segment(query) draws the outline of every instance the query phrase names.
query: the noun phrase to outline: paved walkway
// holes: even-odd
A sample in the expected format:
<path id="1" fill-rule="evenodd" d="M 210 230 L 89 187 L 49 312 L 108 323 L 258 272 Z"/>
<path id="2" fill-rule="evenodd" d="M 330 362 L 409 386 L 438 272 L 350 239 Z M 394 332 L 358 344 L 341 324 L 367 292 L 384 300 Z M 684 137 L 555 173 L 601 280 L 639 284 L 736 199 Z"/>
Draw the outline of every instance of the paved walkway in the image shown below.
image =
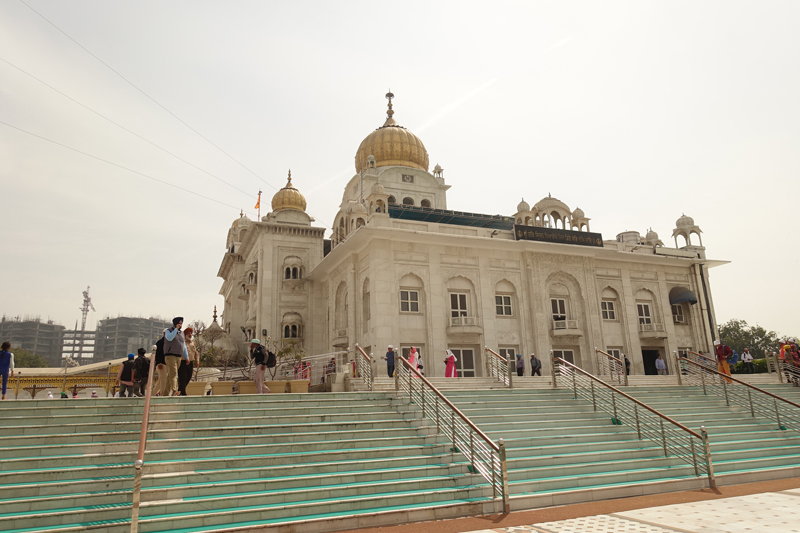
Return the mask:
<path id="1" fill-rule="evenodd" d="M 788 479 L 729 486 L 713 491 L 709 489 L 628 498 L 517 512 L 504 515 L 493 515 L 361 529 L 345 533 L 624 533 L 800 533 L 800 478 Z"/>
<path id="2" fill-rule="evenodd" d="M 600 515 L 521 526 L 480 530 L 474 533 L 516 533 L 520 532 L 553 533 L 737 533 L 741 532 L 766 533 L 800 533 L 800 489 L 791 489 L 786 491 L 766 493 L 707 501 L 662 506 L 633 511 Z"/>

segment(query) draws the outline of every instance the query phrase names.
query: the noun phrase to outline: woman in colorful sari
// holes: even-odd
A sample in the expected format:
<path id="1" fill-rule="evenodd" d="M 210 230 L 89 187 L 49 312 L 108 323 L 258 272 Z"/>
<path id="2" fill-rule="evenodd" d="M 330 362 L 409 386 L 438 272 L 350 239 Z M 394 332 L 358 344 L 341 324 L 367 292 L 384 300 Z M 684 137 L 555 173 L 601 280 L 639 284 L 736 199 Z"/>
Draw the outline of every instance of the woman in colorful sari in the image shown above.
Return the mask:
<path id="1" fill-rule="evenodd" d="M 455 356 L 450 349 L 446 350 L 447 358 L 445 359 L 446 367 L 445 377 L 450 378 L 458 377 L 457 376 L 456 364 L 457 360 Z"/>

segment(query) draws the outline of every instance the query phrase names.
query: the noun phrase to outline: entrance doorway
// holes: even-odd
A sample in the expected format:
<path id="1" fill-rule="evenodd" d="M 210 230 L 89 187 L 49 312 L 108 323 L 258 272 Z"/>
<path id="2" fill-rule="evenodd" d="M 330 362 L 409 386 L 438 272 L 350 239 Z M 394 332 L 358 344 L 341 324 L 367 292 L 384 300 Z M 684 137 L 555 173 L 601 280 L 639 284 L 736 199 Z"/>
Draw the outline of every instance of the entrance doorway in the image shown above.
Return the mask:
<path id="1" fill-rule="evenodd" d="M 475 368 L 475 363 L 474 350 L 471 348 L 450 348 L 457 360 L 456 364 L 457 374 L 458 377 L 476 377 Z"/>
<path id="2" fill-rule="evenodd" d="M 642 356 L 645 373 L 645 375 L 659 375 L 656 367 L 656 360 L 660 354 L 660 351 L 656 349 L 642 349 Z"/>

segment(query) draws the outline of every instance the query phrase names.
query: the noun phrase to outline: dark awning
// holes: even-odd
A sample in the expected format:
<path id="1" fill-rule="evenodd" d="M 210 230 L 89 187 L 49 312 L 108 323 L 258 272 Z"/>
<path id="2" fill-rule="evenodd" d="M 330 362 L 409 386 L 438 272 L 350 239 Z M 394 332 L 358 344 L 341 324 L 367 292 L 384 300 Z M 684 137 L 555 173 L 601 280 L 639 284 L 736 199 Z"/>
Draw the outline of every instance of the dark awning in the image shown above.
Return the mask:
<path id="1" fill-rule="evenodd" d="M 670 290 L 669 294 L 669 298 L 670 304 L 677 304 L 685 302 L 688 302 L 692 305 L 696 304 L 698 300 L 696 296 L 692 291 L 685 287 L 675 287 Z"/>

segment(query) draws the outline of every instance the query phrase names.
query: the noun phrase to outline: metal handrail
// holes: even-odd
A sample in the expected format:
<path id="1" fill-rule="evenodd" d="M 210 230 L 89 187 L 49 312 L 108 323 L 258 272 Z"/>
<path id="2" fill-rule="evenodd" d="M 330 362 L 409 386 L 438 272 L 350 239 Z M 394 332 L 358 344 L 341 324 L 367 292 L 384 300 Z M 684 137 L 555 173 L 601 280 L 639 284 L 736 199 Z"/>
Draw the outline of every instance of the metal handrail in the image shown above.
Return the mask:
<path id="1" fill-rule="evenodd" d="M 145 451 L 152 393 L 152 389 L 154 370 L 156 365 L 155 360 L 155 352 L 150 359 L 148 378 L 145 384 L 145 396 L 137 457 L 134 463 L 135 472 L 134 485 L 132 500 L 131 533 L 137 533 L 138 529 L 138 523 L 141 485 L 144 455 Z"/>
<path id="2" fill-rule="evenodd" d="M 752 417 L 760 416 L 775 421 L 781 430 L 787 430 L 800 431 L 800 405 L 755 386 L 685 358 L 678 358 L 677 363 L 680 367 L 683 381 L 691 381 L 702 386 L 704 394 L 712 393 L 725 399 L 727 406 L 733 404 L 750 410 Z M 753 401 L 752 390 L 768 398 L 773 402 Z M 734 385 L 744 385 L 744 389 Z M 764 404 L 772 404 L 770 409 Z"/>
<path id="3" fill-rule="evenodd" d="M 370 356 L 366 354 L 362 348 L 356 343 L 355 346 L 356 350 L 355 354 L 356 358 L 356 368 L 359 374 L 365 381 L 368 386 L 370 391 L 374 391 L 374 384 L 372 364 L 372 360 Z"/>
<path id="4" fill-rule="evenodd" d="M 693 466 L 697 476 L 703 474 L 707 475 L 710 487 L 716 487 L 708 437 L 704 426 L 699 434 L 649 406 L 601 380 L 588 372 L 561 358 L 553 358 L 554 366 L 554 383 L 558 374 L 567 380 L 573 391 L 574 399 L 580 397 L 591 402 L 595 411 L 599 409 L 612 415 L 612 423 L 619 425 L 623 423 L 620 414 L 635 420 L 637 435 L 640 440 L 644 437 L 660 445 L 667 457 L 671 454 Z M 699 453 L 696 448 L 695 439 L 700 449 Z"/>
<path id="5" fill-rule="evenodd" d="M 500 355 L 489 348 L 485 346 L 485 351 L 493 355 L 495 357 L 488 357 L 487 361 L 489 369 L 489 375 L 503 382 L 508 388 L 513 388 L 513 374 L 508 359 Z"/>
<path id="6" fill-rule="evenodd" d="M 595 347 L 596 354 L 605 356 L 607 359 L 598 358 L 598 368 L 602 370 L 608 369 L 608 374 L 611 379 L 616 379 L 617 382 L 628 387 L 628 378 L 624 363 L 618 358 L 604 351 L 600 350 Z M 604 373 L 598 372 L 602 375 Z"/>
<path id="7" fill-rule="evenodd" d="M 784 353 L 784 357 L 782 359 L 779 353 L 772 353 L 773 359 L 774 360 L 780 383 L 784 383 L 784 376 L 786 379 L 786 383 L 792 383 L 796 384 L 800 383 L 800 367 Z"/>
<path id="8" fill-rule="evenodd" d="M 436 422 L 437 433 L 442 434 L 453 442 L 453 449 L 463 454 L 472 465 L 473 471 L 482 475 L 492 485 L 493 497 L 502 497 L 503 511 L 507 513 L 510 509 L 508 487 L 508 480 L 505 445 L 502 438 L 496 443 L 467 418 L 462 412 L 407 361 L 402 355 L 397 354 L 394 359 L 400 363 L 396 365 L 396 385 L 398 391 L 407 393 L 412 404 L 422 409 L 422 416 Z"/>
<path id="9" fill-rule="evenodd" d="M 689 350 L 687 350 L 687 353 L 694 355 L 698 358 L 701 359 L 705 360 L 709 362 L 715 366 L 717 365 L 717 360 L 713 358 L 708 357 L 699 353 Z"/>

